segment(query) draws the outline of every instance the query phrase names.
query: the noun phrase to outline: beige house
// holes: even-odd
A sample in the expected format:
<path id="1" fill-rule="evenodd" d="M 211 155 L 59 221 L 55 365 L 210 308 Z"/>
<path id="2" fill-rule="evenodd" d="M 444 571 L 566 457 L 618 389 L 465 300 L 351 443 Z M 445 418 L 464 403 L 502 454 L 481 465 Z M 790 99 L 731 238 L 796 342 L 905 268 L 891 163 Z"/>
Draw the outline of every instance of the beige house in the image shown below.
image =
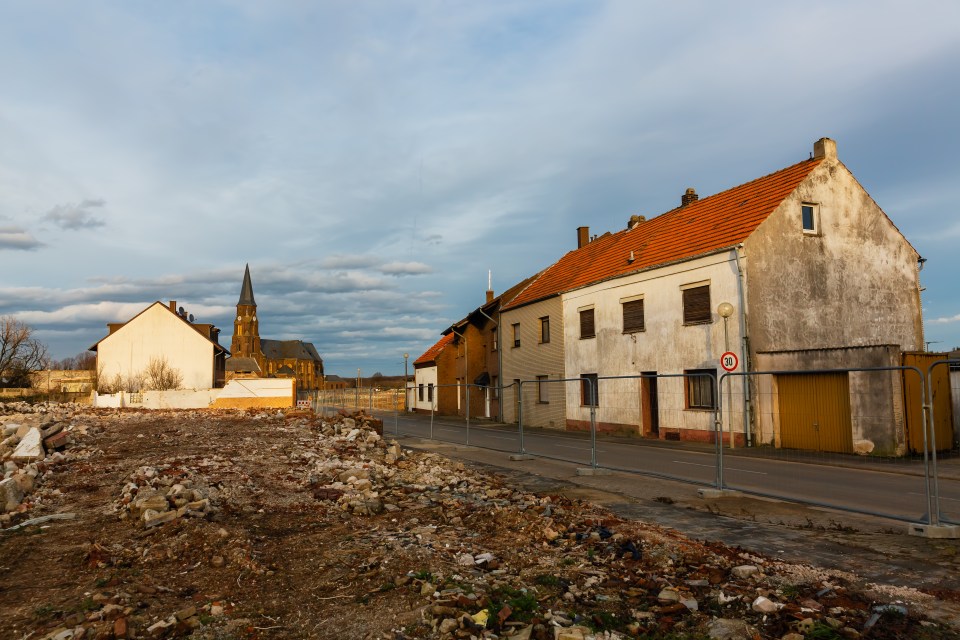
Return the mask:
<path id="1" fill-rule="evenodd" d="M 506 347 L 514 330 L 519 346 L 504 352 L 504 378 L 535 380 L 544 375 L 580 379 L 580 385 L 567 383 L 561 428 L 588 429 L 592 412 L 600 429 L 657 438 L 708 441 L 714 439 L 714 414 L 719 402 L 715 380 L 722 375 L 721 355 L 731 352 L 740 372 L 785 371 L 735 380 L 722 388 L 726 441 L 828 451 L 902 455 L 907 439 L 900 372 L 871 373 L 852 371 L 828 373 L 821 370 L 899 366 L 902 353 L 922 350 L 923 340 L 919 291 L 919 255 L 838 158 L 834 140 L 818 140 L 809 159 L 703 199 L 688 188 L 677 208 L 650 219 L 634 216 L 624 230 L 591 239 L 585 226 L 578 230 L 578 248 L 562 257 L 503 308 Z M 552 328 L 550 345 L 537 343 L 538 320 L 549 316 Z M 549 426 L 531 407 L 524 395 L 524 422 Z M 551 397 L 540 396 L 540 410 L 554 411 Z"/>
<path id="2" fill-rule="evenodd" d="M 109 334 L 90 348 L 97 353 L 97 369 L 101 386 L 107 381 L 121 380 L 126 391 L 137 391 L 150 388 L 147 372 L 152 362 L 162 361 L 181 376 L 180 389 L 209 389 L 223 386 L 227 350 L 217 342 L 219 329 L 210 324 L 197 324 L 192 322 L 192 317 L 171 301 L 168 306 L 158 301 L 152 304 L 127 322 L 108 324 Z"/>

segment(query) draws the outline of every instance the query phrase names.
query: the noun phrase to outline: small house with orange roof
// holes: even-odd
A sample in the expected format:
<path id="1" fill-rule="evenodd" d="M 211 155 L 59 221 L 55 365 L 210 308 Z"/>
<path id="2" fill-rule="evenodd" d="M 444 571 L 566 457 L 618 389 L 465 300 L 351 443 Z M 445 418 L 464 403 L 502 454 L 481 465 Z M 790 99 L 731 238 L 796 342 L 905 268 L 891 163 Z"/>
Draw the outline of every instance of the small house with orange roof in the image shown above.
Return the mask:
<path id="1" fill-rule="evenodd" d="M 451 345 L 454 335 L 450 333 L 445 335 L 414 361 L 414 386 L 408 406 L 417 413 L 428 413 L 432 411 L 444 413 L 452 413 L 457 400 L 453 377 L 455 352 Z M 443 396 L 437 393 L 439 384 L 445 384 Z M 440 367 L 442 363 L 445 377 L 441 383 Z"/>
<path id="2" fill-rule="evenodd" d="M 515 336 L 513 348 L 504 351 L 504 377 L 524 379 L 523 416 L 527 425 L 528 408 L 551 404 L 551 390 L 564 389 L 563 422 L 538 425 L 589 430 L 592 413 L 599 430 L 625 432 L 651 438 L 712 441 L 717 403 L 723 403 L 724 440 L 738 446 L 748 444 L 889 455 L 903 453 L 904 437 L 898 373 L 872 374 L 824 371 L 899 365 L 902 352 L 921 350 L 923 343 L 919 290 L 919 254 L 838 158 L 833 139 L 818 139 L 809 159 L 703 199 L 688 188 L 677 208 L 650 219 L 634 216 L 624 230 L 591 238 L 585 226 L 578 229 L 578 247 L 550 266 L 502 309 L 502 322 Z M 530 369 L 533 353 L 544 346 L 534 340 L 541 319 L 548 316 L 553 336 L 563 332 L 562 367 L 540 355 L 542 373 Z M 728 377 L 716 392 L 723 364 L 752 375 Z"/>

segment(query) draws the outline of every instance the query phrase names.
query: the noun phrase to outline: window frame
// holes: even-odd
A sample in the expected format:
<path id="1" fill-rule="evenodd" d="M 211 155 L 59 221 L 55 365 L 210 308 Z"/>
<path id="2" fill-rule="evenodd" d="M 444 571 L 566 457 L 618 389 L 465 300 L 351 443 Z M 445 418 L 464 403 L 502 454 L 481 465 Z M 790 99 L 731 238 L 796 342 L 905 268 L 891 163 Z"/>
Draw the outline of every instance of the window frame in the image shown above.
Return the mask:
<path id="1" fill-rule="evenodd" d="M 513 348 L 519 348 L 521 345 L 520 327 L 520 323 L 515 323 L 512 325 L 513 329 Z"/>
<path id="2" fill-rule="evenodd" d="M 424 402 L 425 400 L 425 396 L 424 392 L 425 390 L 425 386 L 423 383 L 419 383 L 418 388 L 418 396 L 419 402 Z"/>
<path id="3" fill-rule="evenodd" d="M 492 389 L 492 399 L 499 399 L 499 380 L 498 376 L 491 376 L 491 384 L 490 388 Z"/>
<path id="4" fill-rule="evenodd" d="M 493 327 L 491 330 L 492 342 L 492 351 L 496 352 L 498 349 L 498 334 L 497 327 Z"/>
<path id="5" fill-rule="evenodd" d="M 549 404 L 549 392 L 547 383 L 549 379 L 549 375 L 536 375 L 537 387 L 537 404 Z"/>
<path id="6" fill-rule="evenodd" d="M 686 410 L 705 411 L 717 411 L 717 390 L 716 383 L 718 371 L 714 368 L 704 368 L 702 369 L 684 369 L 685 405 Z M 706 400 L 703 396 L 705 391 L 709 392 L 709 396 Z"/>
<path id="7" fill-rule="evenodd" d="M 801 229 L 804 235 L 815 236 L 820 236 L 820 207 L 818 203 L 806 202 L 801 202 Z M 811 228 L 807 228 L 805 210 L 809 208 L 810 212 L 810 220 Z"/>
<path id="8" fill-rule="evenodd" d="M 581 407 L 599 407 L 599 397 L 598 374 L 594 373 L 580 374 L 581 386 Z M 597 396 L 591 399 L 595 402 L 593 404 L 589 403 L 590 395 L 595 391 Z M 591 392 L 589 395 L 588 390 Z"/>
<path id="9" fill-rule="evenodd" d="M 434 393 L 435 385 L 432 383 L 428 383 L 427 388 L 427 401 L 433 404 L 434 398 Z"/>
<path id="10" fill-rule="evenodd" d="M 595 310 L 593 306 L 578 310 L 579 318 L 580 340 L 596 338 L 596 321 Z M 585 333 L 585 324 L 587 325 L 591 333 Z M 585 318 L 589 318 L 589 322 L 585 323 L 585 322 Z"/>
<path id="11" fill-rule="evenodd" d="M 539 344 L 546 344 L 550 343 L 550 321 L 549 316 L 544 316 L 539 318 L 540 324 L 540 339 Z"/>
<path id="12" fill-rule="evenodd" d="M 641 332 L 645 332 L 645 309 L 644 298 L 642 296 L 634 298 L 621 300 L 623 329 L 623 333 L 626 334 Z M 640 317 L 639 326 L 633 327 L 627 327 L 627 321 L 628 316 L 627 311 L 627 305 L 635 305 L 639 302 L 639 315 Z"/>
<path id="13" fill-rule="evenodd" d="M 713 322 L 713 317 L 711 305 L 710 281 L 681 286 L 682 302 L 682 314 L 684 326 L 691 326 L 709 324 Z M 703 291 L 701 290 L 706 290 L 706 300 L 705 305 L 701 300 L 697 300 L 694 296 Z M 695 311 L 700 312 L 698 315 L 693 314 Z"/>

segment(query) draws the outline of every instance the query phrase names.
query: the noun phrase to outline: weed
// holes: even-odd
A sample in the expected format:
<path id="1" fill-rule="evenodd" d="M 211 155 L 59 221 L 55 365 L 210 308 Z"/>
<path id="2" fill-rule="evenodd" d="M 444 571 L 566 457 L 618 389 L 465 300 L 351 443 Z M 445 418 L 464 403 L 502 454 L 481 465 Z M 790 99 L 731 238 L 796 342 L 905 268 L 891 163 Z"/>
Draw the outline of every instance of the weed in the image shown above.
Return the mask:
<path id="1" fill-rule="evenodd" d="M 489 597 L 490 602 L 487 608 L 490 617 L 495 619 L 506 603 L 512 609 L 511 618 L 518 621 L 529 621 L 540 606 L 535 597 L 526 591 L 515 589 L 509 586 L 502 586 L 494 590 Z"/>
<path id="2" fill-rule="evenodd" d="M 105 587 L 110 581 L 110 578 L 100 577 L 102 578 L 98 578 L 95 582 L 95 586 L 99 588 Z"/>
<path id="3" fill-rule="evenodd" d="M 396 585 L 392 582 L 385 582 L 380 586 L 379 591 L 383 592 L 390 591 L 396 588 Z"/>
<path id="4" fill-rule="evenodd" d="M 801 595 L 801 589 L 799 585 L 790 584 L 786 584 L 780 587 L 780 591 L 782 595 L 785 599 L 795 599 Z"/>
<path id="5" fill-rule="evenodd" d="M 656 503 L 657 502 L 669 505 L 675 504 L 675 500 L 668 496 L 658 496 L 653 499 Z"/>
<path id="6" fill-rule="evenodd" d="M 99 608 L 99 605 L 93 601 L 92 597 L 87 597 L 78 604 L 74 609 L 78 612 L 87 612 L 95 610 Z"/>
<path id="7" fill-rule="evenodd" d="M 35 618 L 42 619 L 50 617 L 57 611 L 53 606 L 48 604 L 44 604 L 39 606 L 35 608 L 33 613 Z"/>
<path id="8" fill-rule="evenodd" d="M 821 622 L 817 622 L 807 633 L 805 636 L 805 640 L 841 640 L 843 636 L 842 636 L 833 628 Z"/>
<path id="9" fill-rule="evenodd" d="M 210 624 L 215 621 L 215 617 L 211 615 L 202 612 L 199 616 L 199 621 L 201 625 L 205 626 Z"/>
<path id="10" fill-rule="evenodd" d="M 561 584 L 561 580 L 556 575 L 550 574 L 539 574 L 535 579 L 536 584 L 543 586 L 552 587 L 559 587 Z"/>
<path id="11" fill-rule="evenodd" d="M 413 574 L 413 577 L 416 579 L 423 580 L 431 583 L 434 577 L 432 573 L 426 570 L 421 570 Z"/>

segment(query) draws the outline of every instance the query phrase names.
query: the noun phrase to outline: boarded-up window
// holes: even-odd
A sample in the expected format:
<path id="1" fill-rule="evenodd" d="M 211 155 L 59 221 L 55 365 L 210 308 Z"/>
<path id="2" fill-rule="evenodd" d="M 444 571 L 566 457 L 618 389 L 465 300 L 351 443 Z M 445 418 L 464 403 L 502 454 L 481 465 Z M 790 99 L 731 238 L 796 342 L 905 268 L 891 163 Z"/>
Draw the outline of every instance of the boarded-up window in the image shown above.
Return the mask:
<path id="1" fill-rule="evenodd" d="M 594 310 L 593 308 L 580 311 L 580 338 L 592 338 L 596 335 L 595 331 Z"/>
<path id="2" fill-rule="evenodd" d="M 684 324 L 694 324 L 707 323 L 711 321 L 710 296 L 709 285 L 704 285 L 685 289 L 683 291 L 683 316 Z"/>
<path id="3" fill-rule="evenodd" d="M 641 331 L 645 331 L 644 314 L 644 299 L 639 299 L 622 303 L 623 313 L 623 332 L 625 333 Z"/>

